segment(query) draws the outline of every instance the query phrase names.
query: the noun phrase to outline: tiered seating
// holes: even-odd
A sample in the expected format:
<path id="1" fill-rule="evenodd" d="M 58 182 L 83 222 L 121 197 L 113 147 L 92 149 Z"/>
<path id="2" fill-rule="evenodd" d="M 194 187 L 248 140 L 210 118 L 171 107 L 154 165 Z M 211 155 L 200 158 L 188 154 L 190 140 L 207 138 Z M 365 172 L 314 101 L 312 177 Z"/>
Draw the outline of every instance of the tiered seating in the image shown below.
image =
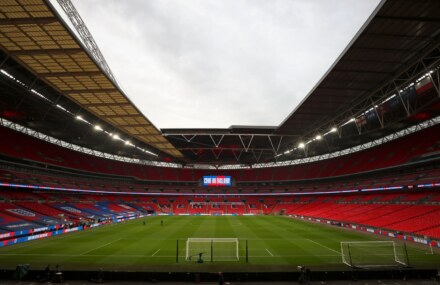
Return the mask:
<path id="1" fill-rule="evenodd" d="M 358 205 L 354 204 L 347 204 L 349 205 L 345 205 L 345 213 L 341 215 L 342 220 L 357 223 L 365 224 L 372 216 L 376 217 L 378 216 L 374 213 L 377 211 L 382 209 L 384 205 L 376 204 L 372 204 L 362 205 L 360 208 Z"/>
<path id="2" fill-rule="evenodd" d="M 230 204 L 226 205 L 226 213 L 231 214 L 241 215 L 246 213 L 245 203 L 237 203 L 235 204 Z"/>
<path id="3" fill-rule="evenodd" d="M 417 234 L 421 234 L 420 235 L 433 237 L 440 238 L 440 226 L 438 225 L 435 227 L 434 227 L 427 229 L 418 231 Z"/>
<path id="4" fill-rule="evenodd" d="M 5 232 L 18 231 L 27 230 L 35 228 L 41 227 L 41 225 L 36 224 L 7 214 L 0 212 L 0 232 Z"/>
<path id="5" fill-rule="evenodd" d="M 173 203 L 173 211 L 172 209 L 173 214 L 179 215 L 180 214 L 187 214 L 188 210 L 188 203 Z"/>
<path id="6" fill-rule="evenodd" d="M 186 214 L 188 211 L 188 207 L 189 205 L 186 197 L 176 197 L 172 205 L 172 212 L 177 215 L 180 214 Z"/>
<path id="7" fill-rule="evenodd" d="M 0 203 L 0 212 L 8 215 L 13 216 L 23 221 L 27 221 L 31 223 L 30 228 L 34 228 L 36 223 L 39 227 L 43 226 L 60 224 L 60 220 L 33 212 L 33 211 L 26 209 L 10 203 Z"/>
<path id="8" fill-rule="evenodd" d="M 383 209 L 388 211 L 381 216 L 372 216 L 370 220 L 368 220 L 368 224 L 378 227 L 387 227 L 390 225 L 406 220 L 410 218 L 418 215 L 422 215 L 426 212 L 433 210 L 424 205 L 423 206 L 419 205 L 403 205 L 384 205 Z"/>
<path id="9" fill-rule="evenodd" d="M 440 225 L 440 208 L 436 206 L 413 206 L 412 208 L 413 212 L 411 217 L 405 216 L 401 218 L 403 219 L 399 222 L 387 225 L 385 226 L 391 229 L 409 232 L 415 232 L 435 227 Z"/>
<path id="10" fill-rule="evenodd" d="M 97 208 L 90 204 L 88 204 L 83 202 L 81 203 L 63 203 L 61 204 L 57 203 L 51 204 L 51 206 L 58 209 L 62 211 L 64 211 L 72 215 L 76 215 L 88 219 L 99 219 L 104 217 L 103 213 Z"/>
<path id="11" fill-rule="evenodd" d="M 170 199 L 169 197 L 155 197 L 154 200 L 155 200 L 157 204 L 159 209 L 160 209 L 160 212 L 165 213 L 171 213 L 172 211 Z"/>
<path id="12" fill-rule="evenodd" d="M 160 169 L 162 173 L 161 180 L 172 181 L 177 181 L 179 180 L 177 176 L 176 177 L 176 172 L 174 168 L 163 168 L 161 169 Z"/>
<path id="13" fill-rule="evenodd" d="M 0 135 L 9 139 L 0 141 L 0 153 L 12 157 L 40 162 L 58 166 L 101 174 L 108 174 L 120 176 L 132 176 L 140 179 L 154 181 L 196 181 L 208 173 L 214 175 L 231 174 L 237 181 L 271 181 L 298 180 L 314 178 L 332 177 L 357 173 L 399 165 L 422 156 L 439 151 L 437 143 L 440 139 L 440 124 L 382 145 L 362 151 L 339 157 L 311 163 L 295 165 L 287 167 L 233 170 L 212 170 L 206 171 L 200 170 L 157 167 L 127 163 L 109 160 L 80 153 L 57 146 L 14 131 L 0 126 Z M 68 186 L 77 185 L 63 180 L 58 183 Z M 9 141 L 14 141 L 14 145 L 10 145 Z"/>
<path id="14" fill-rule="evenodd" d="M 283 201 L 274 206 L 273 210 L 272 208 L 272 213 L 278 214 L 279 213 L 282 211 L 285 213 L 293 212 L 295 209 L 303 205 L 290 202 L 285 202 Z"/>
<path id="15" fill-rule="evenodd" d="M 79 221 L 81 217 L 74 213 L 69 213 L 49 206 L 41 203 L 29 202 L 20 202 L 18 203 L 14 203 L 17 205 L 30 210 L 34 212 L 39 213 L 46 216 L 52 217 L 59 220 L 61 219 L 65 219 L 73 221 Z"/>
<path id="16" fill-rule="evenodd" d="M 108 218 L 118 215 L 129 215 L 150 213 L 199 214 L 263 214 L 278 213 L 283 210 L 287 214 L 315 217 L 348 223 L 353 223 L 397 231 L 407 232 L 438 237 L 440 225 L 440 203 L 434 203 L 439 197 L 438 191 L 422 191 L 418 189 L 413 191 L 362 193 L 311 196 L 243 196 L 237 195 L 232 197 L 223 195 L 213 196 L 153 196 L 115 195 L 99 195 L 60 193 L 36 193 L 29 191 L 2 191 L 3 196 L 9 198 L 0 204 L 0 230 L 21 229 L 29 229 L 62 222 L 67 217 L 72 220 L 79 219 L 94 219 Z"/>
<path id="17" fill-rule="evenodd" d="M 225 205 L 223 204 L 209 203 L 208 206 L 208 213 L 212 215 L 221 215 L 225 213 L 226 211 Z"/>
<path id="18" fill-rule="evenodd" d="M 376 147 L 343 156 L 315 162 L 274 168 L 223 170 L 209 170 L 178 168 L 168 168 L 134 164 L 100 158 L 65 149 L 0 126 L 0 135 L 10 140 L 0 140 L 0 152 L 3 157 L 39 162 L 51 167 L 18 170 L 16 164 L 7 170 L 0 170 L 0 182 L 63 188 L 98 190 L 102 191 L 156 193 L 167 194 L 145 197 L 122 195 L 72 195 L 61 193 L 33 193 L 29 191 L 0 191 L 0 226 L 21 222 L 31 228 L 36 226 L 59 222 L 57 218 L 67 216 L 73 220 L 80 218 L 100 218 L 123 214 L 152 212 L 182 214 L 236 213 L 271 214 L 284 210 L 286 214 L 311 216 L 396 230 L 439 236 L 439 221 L 440 194 L 433 192 L 390 192 L 359 194 L 315 196 L 304 197 L 248 196 L 229 198 L 221 195 L 226 189 L 218 188 L 197 188 L 198 182 L 203 175 L 231 175 L 238 185 L 228 189 L 228 194 L 233 193 L 239 194 L 332 191 L 352 189 L 354 190 L 394 186 L 410 186 L 440 182 L 440 170 L 435 168 L 428 170 L 411 170 L 403 167 L 384 173 L 367 173 L 373 170 L 398 166 L 439 151 L 440 125 L 433 127 Z M 179 197 L 177 193 L 191 193 L 195 190 L 200 196 Z M 220 194 L 217 196 L 203 196 L 203 193 Z M 10 212 L 8 207 L 14 207 L 15 211 Z M 51 168 L 59 168 L 52 172 Z"/>
<path id="19" fill-rule="evenodd" d="M 206 214 L 208 209 L 207 204 L 203 203 L 192 202 L 194 203 L 190 203 L 188 210 L 188 214 L 193 215 L 202 214 Z"/>
<path id="20" fill-rule="evenodd" d="M 67 173 L 49 172 L 42 174 L 24 169 L 20 171 L 8 171 L 8 177 L 15 183 L 29 185 L 47 186 L 59 188 L 69 188 L 85 190 L 93 190 L 123 192 L 152 192 L 173 194 L 178 192 L 185 193 L 192 193 L 198 186 L 184 186 L 178 185 L 165 187 L 157 185 L 150 181 L 127 180 L 123 178 L 112 178 L 112 182 L 106 177 L 90 177 L 74 173 L 70 175 Z M 300 181 L 293 184 L 285 185 L 279 184 L 268 186 L 257 183 L 253 186 L 235 186 L 228 189 L 229 193 L 237 192 L 246 193 L 265 192 L 280 193 L 284 193 L 286 190 L 290 192 L 314 192 L 318 191 L 322 192 L 338 190 L 374 188 L 394 186 L 403 186 L 407 185 L 411 187 L 414 185 L 436 183 L 440 182 L 440 170 L 435 169 L 433 170 L 423 170 L 417 171 L 407 174 L 401 174 L 398 172 L 389 175 L 377 174 L 373 176 L 349 178 L 340 178 L 331 182 L 321 181 L 317 180 L 312 182 Z M 30 195 L 19 192 L 16 194 L 12 193 L 0 194 L 0 199 L 36 201 L 42 197 L 36 194 Z M 217 188 L 205 188 L 196 190 L 198 191 L 222 194 L 224 189 L 216 187 Z M 421 200 L 431 200 L 436 197 L 430 197 L 424 196 L 422 192 L 420 199 L 412 195 L 410 199 Z M 169 201 L 160 204 L 168 205 L 166 210 L 172 211 L 171 206 Z M 395 197 L 395 199 L 411 202 L 404 197 Z M 100 195 L 93 195 L 91 198 L 99 201 Z M 259 209 L 270 211 L 267 207 Z M 19 195 L 28 195 L 26 198 Z M 268 205 L 266 206 L 273 206 L 273 202 Z M 43 169 L 38 169 L 41 171 L 47 171 Z M 387 199 L 391 199 L 388 195 Z"/>
<path id="21" fill-rule="evenodd" d="M 131 214 L 136 212 L 136 210 L 129 206 L 125 204 L 118 204 L 110 203 L 106 205 L 108 206 L 108 208 L 114 212 L 119 214 L 123 213 L 124 214 Z"/>
<path id="22" fill-rule="evenodd" d="M 147 214 L 156 213 L 160 213 L 161 211 L 161 210 L 156 203 L 149 201 L 151 202 L 146 202 L 140 201 L 142 202 L 136 202 L 136 204 L 129 204 L 134 208 L 140 209 L 139 210 L 139 211 Z"/>
<path id="23" fill-rule="evenodd" d="M 271 168 L 259 168 L 256 174 L 257 181 L 272 181 L 273 179 L 273 169 Z"/>
<path id="24" fill-rule="evenodd" d="M 255 197 L 249 196 L 251 197 L 246 197 L 246 202 L 247 200 L 246 207 L 246 212 L 252 214 L 261 214 L 262 208 L 262 206 L 260 200 L 262 198 L 256 197 Z"/>
<path id="25" fill-rule="evenodd" d="M 279 202 L 277 202 L 279 198 L 277 197 L 265 197 L 264 200 L 264 204 L 263 202 L 262 209 L 264 214 L 268 214 L 272 213 L 272 212 L 274 208 L 277 204 Z"/>
<path id="26" fill-rule="evenodd" d="M 301 207 L 296 208 L 294 211 L 291 211 L 287 213 L 289 214 L 295 214 L 304 215 L 308 215 L 309 212 L 320 207 L 324 202 L 325 198 L 324 197 L 320 197 L 320 198 L 313 199 L 312 201 L 306 204 L 302 204 Z"/>
<path id="27" fill-rule="evenodd" d="M 97 208 L 106 213 L 110 213 L 114 215 L 116 214 L 119 215 L 133 214 L 136 213 L 136 210 L 124 204 L 115 204 L 108 202 L 98 202 L 96 205 Z"/>
<path id="28" fill-rule="evenodd" d="M 430 195 L 429 201 L 432 202 L 436 202 L 440 203 L 440 193 L 434 193 Z"/>
<path id="29" fill-rule="evenodd" d="M 429 234 L 434 237 L 439 237 L 440 219 L 440 205 L 422 205 L 418 203 L 433 195 L 433 192 L 426 192 L 422 193 L 412 192 L 404 193 L 380 194 L 369 194 L 365 195 L 353 194 L 346 196 L 321 197 L 306 204 L 301 204 L 297 203 L 295 207 L 291 206 L 287 213 L 293 214 L 339 221 L 349 223 L 353 223 L 388 229 L 397 231 L 408 232 L 424 235 Z M 281 202 L 276 210 L 280 209 L 284 204 Z M 354 199 L 358 197 L 363 197 L 359 199 Z"/>
<path id="30" fill-rule="evenodd" d="M 273 173 L 273 180 L 277 181 L 282 180 L 289 180 L 290 178 L 290 168 L 288 167 L 278 167 Z"/>
<path id="31" fill-rule="evenodd" d="M 13 201 L 17 201 L 28 200 L 33 201 L 37 200 L 37 196 L 33 194 L 22 192 L 1 192 L 0 196 L 1 195 L 4 199 L 7 199 Z"/>

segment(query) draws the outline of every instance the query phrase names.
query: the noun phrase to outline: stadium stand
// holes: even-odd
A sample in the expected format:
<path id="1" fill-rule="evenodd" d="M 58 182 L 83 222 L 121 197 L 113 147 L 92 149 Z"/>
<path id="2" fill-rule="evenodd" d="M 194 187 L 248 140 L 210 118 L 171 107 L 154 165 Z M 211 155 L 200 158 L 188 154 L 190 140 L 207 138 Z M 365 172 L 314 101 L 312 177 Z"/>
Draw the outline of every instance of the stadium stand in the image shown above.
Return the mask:
<path id="1" fill-rule="evenodd" d="M 312 162 L 305 165 L 296 165 L 288 167 L 258 169 L 258 172 L 251 169 L 233 170 L 229 172 L 240 181 L 279 181 L 311 179 L 340 176 L 382 169 L 400 165 L 422 158 L 440 150 L 440 125 L 432 127 L 373 148 L 361 151 L 348 155 L 316 162 Z M 95 157 L 63 148 L 17 132 L 0 126 L 0 134 L 15 141 L 13 148 L 5 141 L 0 142 L 0 151 L 4 156 L 38 162 L 47 165 L 53 165 L 86 172 L 92 173 L 134 177 L 138 179 L 156 181 L 185 181 L 192 182 L 199 179 L 205 174 L 200 170 L 157 167 L 127 163 Z M 58 159 L 48 159 L 43 153 L 49 153 Z M 220 175 L 224 173 L 214 170 L 210 170 L 211 174 Z M 57 181 L 67 185 L 69 181 Z M 38 154 L 34 153 L 34 149 L 39 149 Z M 420 141 L 420 137 L 426 138 Z"/>
<path id="2" fill-rule="evenodd" d="M 33 228 L 37 225 L 42 226 L 51 225 L 55 225 L 63 222 L 57 218 L 52 217 L 36 213 L 31 210 L 26 208 L 20 207 L 12 203 L 0 203 L 0 212 L 14 217 L 27 222 L 25 228 Z M 9 228 L 13 227 L 10 225 L 5 225 L 5 227 Z"/>
<path id="3" fill-rule="evenodd" d="M 83 218 L 79 216 L 74 213 L 60 210 L 50 206 L 52 205 L 50 204 L 45 204 L 33 202 L 16 202 L 15 205 L 31 210 L 36 213 L 55 218 L 59 220 L 78 222 Z"/>
<path id="4" fill-rule="evenodd" d="M 79 36 L 89 33 L 71 5 L 69 15 L 76 20 L 71 29 L 49 1 L 6 1 L 0 5 L 2 10 L 0 49 L 1 64 L 0 85 L 0 246 L 8 246 L 17 242 L 16 237 L 34 239 L 40 232 L 46 237 L 103 225 L 151 215 L 277 215 L 318 222 L 393 236 L 440 246 L 440 95 L 439 1 L 382 1 L 336 62 L 295 110 L 277 127 L 232 126 L 226 129 L 158 129 L 144 116 L 119 87 L 89 35 L 84 39 L 78 39 L 73 28 L 82 27 Z M 232 176 L 232 186 L 202 186 L 206 175 Z M 175 250 L 161 246 L 145 256 L 150 260 L 156 253 L 169 255 Z M 269 247 L 261 251 L 266 262 L 280 253 Z M 310 239 L 311 243 L 330 250 L 333 257 L 340 259 L 338 251 Z M 103 257 L 96 264 L 110 265 L 111 259 Z M 78 254 L 85 255 L 97 249 L 105 250 L 99 245 Z M 104 245 L 117 244 L 120 240 L 102 241 Z M 358 267 L 349 274 L 355 280 Z M 58 1 L 58 5 L 65 5 L 70 1 Z M 138 260 L 133 255 L 123 258 Z M 211 240 L 211 263 L 213 249 Z"/>
<path id="5" fill-rule="evenodd" d="M 0 232 L 9 232 L 16 231 L 27 230 L 39 227 L 40 225 L 30 222 L 18 217 L 16 217 L 0 212 Z"/>
<path id="6" fill-rule="evenodd" d="M 401 192 L 399 193 L 384 193 L 380 195 L 374 194 L 375 195 L 368 194 L 363 201 L 359 201 L 360 194 L 352 194 L 343 197 L 335 196 L 321 197 L 305 204 L 289 205 L 289 207 L 279 207 L 278 209 L 285 209 L 288 214 L 310 217 L 325 219 L 335 221 L 369 226 L 401 232 L 412 233 L 423 235 L 431 234 L 430 237 L 439 238 L 438 231 L 440 224 L 440 205 L 428 205 L 432 200 L 422 198 L 430 197 L 439 193 L 433 192 L 416 193 L 410 192 Z"/>
<path id="7" fill-rule="evenodd" d="M 160 196 L 140 197 L 125 194 L 116 196 L 112 195 L 100 195 L 57 193 L 28 192 L 30 190 L 13 190 L 3 189 L 2 193 L 3 197 L 14 197 L 14 200 L 0 203 L 1 219 L 0 228 L 3 232 L 12 229 L 28 229 L 68 222 L 90 221 L 96 219 L 108 218 L 119 215 L 136 215 L 152 213 L 163 214 L 232 214 L 280 214 L 312 217 L 347 223 L 357 224 L 401 232 L 411 233 L 439 238 L 440 216 L 439 192 L 429 190 L 383 191 L 379 193 L 345 194 L 274 197 L 268 196 L 239 196 L 230 198 L 193 196 L 182 197 L 176 196 L 164 197 Z M 72 203 L 73 195 L 81 203 Z M 53 197 L 62 202 L 55 202 Z"/>

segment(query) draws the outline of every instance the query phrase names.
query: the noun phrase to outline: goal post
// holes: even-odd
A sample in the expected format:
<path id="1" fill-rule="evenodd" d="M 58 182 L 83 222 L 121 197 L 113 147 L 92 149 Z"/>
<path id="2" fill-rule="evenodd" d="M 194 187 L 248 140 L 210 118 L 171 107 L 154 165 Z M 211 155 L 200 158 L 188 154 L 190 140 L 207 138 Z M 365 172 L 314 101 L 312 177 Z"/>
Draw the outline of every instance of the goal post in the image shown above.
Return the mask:
<path id="1" fill-rule="evenodd" d="M 190 260 L 198 262 L 211 261 L 239 261 L 239 242 L 237 238 L 188 238 L 186 241 L 186 245 L 185 260 L 190 261 Z"/>
<path id="2" fill-rule="evenodd" d="M 376 267 L 403 266 L 408 266 L 409 260 L 405 244 L 399 244 L 393 241 L 345 241 L 340 243 L 341 245 L 341 255 L 343 263 L 351 267 L 357 267 L 361 268 Z"/>

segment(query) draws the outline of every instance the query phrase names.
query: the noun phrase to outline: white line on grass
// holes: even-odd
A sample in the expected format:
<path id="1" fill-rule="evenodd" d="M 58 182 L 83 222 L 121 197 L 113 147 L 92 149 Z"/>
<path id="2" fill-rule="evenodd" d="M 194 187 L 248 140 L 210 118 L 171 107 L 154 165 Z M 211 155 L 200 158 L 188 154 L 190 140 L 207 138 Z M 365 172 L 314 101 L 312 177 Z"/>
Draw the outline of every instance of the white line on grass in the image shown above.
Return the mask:
<path id="1" fill-rule="evenodd" d="M 274 256 L 266 247 L 266 251 L 271 255 L 272 258 Z"/>
<path id="2" fill-rule="evenodd" d="M 161 249 L 158 249 L 158 250 L 150 256 L 154 257 Z"/>
<path id="3" fill-rule="evenodd" d="M 10 245 L 10 247 L 5 250 L 7 251 L 8 249 L 15 250 L 13 249 L 18 249 L 28 247 L 37 244 L 37 241 L 42 241 L 40 240 L 32 240 L 27 242 L 25 243 L 27 244 L 14 244 Z M 64 236 L 58 235 L 54 236 L 46 237 L 55 240 L 57 240 L 62 239 L 73 235 L 66 235 Z M 46 241 L 49 240 L 48 238 Z"/>
<path id="4" fill-rule="evenodd" d="M 274 238 L 270 238 L 260 239 L 254 238 L 256 239 L 250 238 L 242 238 L 249 241 L 303 241 L 308 239 L 306 238 L 296 238 L 292 239 Z M 163 238 L 154 238 L 142 237 L 141 240 L 156 241 L 176 241 L 176 239 L 174 238 L 165 239 Z M 124 237 L 123 240 L 128 240 L 139 241 L 139 238 L 130 238 Z"/>
<path id="5" fill-rule="evenodd" d="M 312 242 L 331 251 L 336 253 L 341 254 L 341 252 L 339 251 L 337 251 L 322 244 L 313 240 L 309 239 L 306 240 L 310 240 L 308 241 Z"/>
<path id="6" fill-rule="evenodd" d="M 1 253 L 0 256 L 37 256 L 54 257 L 52 256 L 61 257 L 78 257 L 82 255 L 76 254 L 48 254 L 40 253 L 36 254 L 28 253 L 21 253 L 17 254 L 9 253 Z M 86 257 L 97 257 L 120 258 L 140 258 L 147 257 L 144 255 L 118 255 L 110 254 L 112 255 L 96 254 L 91 254 Z M 265 255 L 249 255 L 250 258 L 275 258 L 294 257 L 298 257 L 311 256 L 308 254 L 304 255 L 275 255 L 271 256 Z M 170 258 L 175 257 L 175 255 L 156 255 L 155 258 Z M 326 255 L 314 255 L 320 257 L 340 257 L 340 254 L 336 255 L 335 254 L 331 255 L 330 254 Z M 424 256 L 423 254 L 418 256 Z"/>
<path id="7" fill-rule="evenodd" d="M 7 250 L 11 250 L 23 248 L 30 246 L 35 245 L 37 240 L 31 240 L 33 241 L 29 241 L 25 244 L 24 245 L 16 244 L 11 245 L 11 247 L 5 249 Z"/>
<path id="8" fill-rule="evenodd" d="M 101 246 L 99 246 L 90 250 L 84 252 L 79 255 L 84 255 L 95 250 L 102 248 L 116 242 L 121 240 L 121 238 L 120 238 L 105 244 Z"/>

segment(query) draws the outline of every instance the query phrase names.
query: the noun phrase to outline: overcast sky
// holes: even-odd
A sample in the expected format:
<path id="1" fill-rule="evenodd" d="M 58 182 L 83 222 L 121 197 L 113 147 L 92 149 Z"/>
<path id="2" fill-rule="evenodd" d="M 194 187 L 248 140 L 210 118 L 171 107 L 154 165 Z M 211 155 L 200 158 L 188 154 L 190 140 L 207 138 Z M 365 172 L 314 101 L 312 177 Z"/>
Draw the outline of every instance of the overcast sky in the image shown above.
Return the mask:
<path id="1" fill-rule="evenodd" d="M 153 124 L 160 128 L 225 128 L 231 125 L 278 126 L 309 92 L 341 53 L 377 6 L 380 0 L 175 0 L 72 0 L 93 36 L 119 83 L 127 95 Z"/>

